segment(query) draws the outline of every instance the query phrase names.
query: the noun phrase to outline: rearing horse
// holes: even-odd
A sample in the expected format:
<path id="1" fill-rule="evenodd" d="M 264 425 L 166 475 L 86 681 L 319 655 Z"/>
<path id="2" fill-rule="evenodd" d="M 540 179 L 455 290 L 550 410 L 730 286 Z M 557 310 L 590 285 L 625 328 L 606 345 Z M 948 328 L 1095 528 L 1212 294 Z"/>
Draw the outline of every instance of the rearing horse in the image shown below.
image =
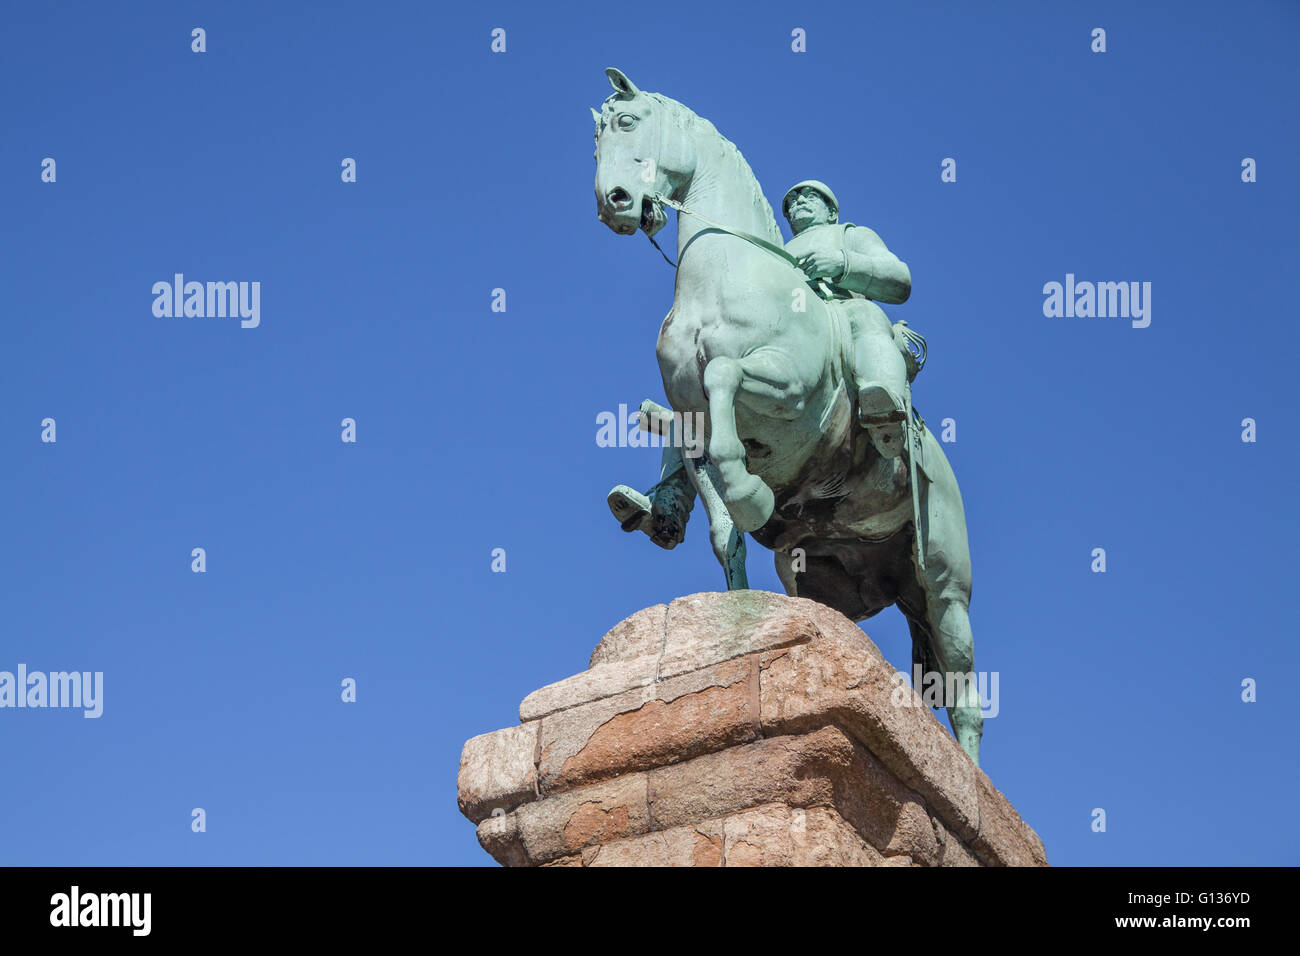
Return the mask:
<path id="1" fill-rule="evenodd" d="M 666 395 L 676 412 L 705 412 L 707 462 L 674 461 L 681 449 L 665 447 L 665 474 L 682 465 L 707 508 L 720 560 L 718 529 L 733 526 L 774 551 L 777 573 L 788 594 L 816 599 L 859 622 L 896 603 L 909 622 L 914 660 L 927 674 L 940 672 L 957 693 L 947 708 L 957 742 L 978 765 L 982 718 L 973 670 L 973 640 L 968 617 L 971 571 L 963 508 L 957 482 L 938 442 L 923 425 L 904 455 L 888 460 L 877 453 L 858 421 L 845 374 L 851 353 L 848 324 L 838 308 L 811 294 L 804 274 L 778 252 L 783 243 L 773 213 L 745 159 L 710 123 L 671 98 L 639 90 L 621 71 L 605 70 L 614 91 L 596 116 L 597 217 L 618 235 L 655 234 L 666 222 L 665 204 L 679 208 L 677 266 L 673 305 L 658 334 L 657 353 Z M 923 579 L 918 569 L 909 455 L 918 467 Z"/>

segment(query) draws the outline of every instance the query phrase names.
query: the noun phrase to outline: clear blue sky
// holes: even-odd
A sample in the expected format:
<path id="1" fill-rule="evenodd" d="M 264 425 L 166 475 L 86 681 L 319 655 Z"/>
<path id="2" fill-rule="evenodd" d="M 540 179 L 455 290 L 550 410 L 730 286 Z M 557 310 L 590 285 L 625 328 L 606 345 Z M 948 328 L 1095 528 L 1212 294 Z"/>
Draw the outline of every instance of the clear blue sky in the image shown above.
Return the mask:
<path id="1" fill-rule="evenodd" d="M 834 185 L 847 219 L 873 227 L 912 269 L 912 299 L 887 311 L 928 335 L 932 354 L 915 396 L 928 421 L 955 418 L 958 442 L 945 446 L 964 493 L 973 555 L 976 668 L 1000 672 L 1001 714 L 986 724 L 982 765 L 1042 837 L 1054 864 L 1298 864 L 1300 840 L 1290 806 L 1297 788 L 1295 693 L 1296 450 L 1297 58 L 1300 6 L 1259 0 L 1240 3 L 943 3 L 552 5 L 170 3 L 9 5 L 0 39 L 3 321 L 0 325 L 0 669 L 104 671 L 104 714 L 0 709 L 0 864 L 490 864 L 456 805 L 457 759 L 467 737 L 514 724 L 526 693 L 581 670 L 604 631 L 642 606 L 722 585 L 697 507 L 685 544 L 670 554 L 618 530 L 603 501 L 613 483 L 651 484 L 658 452 L 596 446 L 596 414 L 663 394 L 653 344 L 672 295 L 671 272 L 643 238 L 618 238 L 595 219 L 590 107 L 607 96 L 606 65 L 691 106 L 740 146 L 774 205 L 793 181 L 814 176 Z M 151 286 L 179 271 L 191 279 L 260 281 L 262 323 L 153 317 Z M 1044 318 L 1042 286 L 1065 278 L 1152 282 L 1152 322 Z M 907 627 L 893 608 L 863 626 L 894 664 L 909 666 Z M 780 591 L 767 551 L 750 545 L 753 586 Z M 507 29 L 507 54 L 489 52 L 491 28 Z M 358 183 L 340 183 L 341 158 L 357 159 Z M 358 680 L 358 703 L 339 701 L 342 678 Z M 958 160 L 958 182 L 940 183 L 942 158 Z M 207 53 L 189 52 L 194 26 L 207 29 Z M 357 420 L 357 444 L 339 441 L 343 417 Z M 191 808 L 207 810 L 207 833 L 190 832 Z M 1092 28 L 1106 28 L 1108 52 L 1090 52 Z M 1258 161 L 1258 183 L 1241 182 L 1242 158 Z M 1258 420 L 1258 442 L 1241 442 L 1242 418 Z M 190 572 L 192 548 L 206 548 L 207 573 Z M 808 53 L 790 52 L 793 28 L 807 30 Z M 57 160 L 57 183 L 40 182 L 42 158 Z M 1090 573 L 1095 547 L 1107 549 L 1108 573 Z M 57 420 L 57 444 L 40 442 L 43 418 Z M 507 289 L 507 313 L 489 310 L 494 287 Z M 490 572 L 494 547 L 507 549 L 507 573 Z M 1240 702 L 1245 677 L 1258 681 L 1258 703 Z M 1108 811 L 1107 833 L 1090 831 L 1094 807 Z"/>

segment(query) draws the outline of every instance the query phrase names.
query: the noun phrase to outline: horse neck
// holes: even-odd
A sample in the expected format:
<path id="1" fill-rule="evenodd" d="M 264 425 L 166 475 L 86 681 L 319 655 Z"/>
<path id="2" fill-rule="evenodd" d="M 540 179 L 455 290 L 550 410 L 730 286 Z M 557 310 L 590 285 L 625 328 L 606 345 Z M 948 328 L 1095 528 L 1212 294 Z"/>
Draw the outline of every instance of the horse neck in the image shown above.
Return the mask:
<path id="1" fill-rule="evenodd" d="M 781 245 L 783 241 L 771 210 L 752 172 L 736 147 L 710 128 L 707 135 L 699 136 L 695 172 L 687 185 L 682 203 L 686 208 L 728 228 L 749 233 Z M 678 214 L 678 250 L 679 260 L 687 245 L 699 231 L 712 228 L 696 216 Z"/>

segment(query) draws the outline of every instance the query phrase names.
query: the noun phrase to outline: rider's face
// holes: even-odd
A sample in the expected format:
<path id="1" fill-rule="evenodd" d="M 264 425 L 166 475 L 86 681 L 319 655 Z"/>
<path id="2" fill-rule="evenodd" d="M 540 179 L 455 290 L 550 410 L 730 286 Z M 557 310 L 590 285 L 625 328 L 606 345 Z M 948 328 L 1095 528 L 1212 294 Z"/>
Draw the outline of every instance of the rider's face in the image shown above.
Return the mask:
<path id="1" fill-rule="evenodd" d="M 797 233 L 811 226 L 829 223 L 830 215 L 829 206 L 818 192 L 806 187 L 794 196 L 789 205 L 788 218 L 793 232 Z"/>

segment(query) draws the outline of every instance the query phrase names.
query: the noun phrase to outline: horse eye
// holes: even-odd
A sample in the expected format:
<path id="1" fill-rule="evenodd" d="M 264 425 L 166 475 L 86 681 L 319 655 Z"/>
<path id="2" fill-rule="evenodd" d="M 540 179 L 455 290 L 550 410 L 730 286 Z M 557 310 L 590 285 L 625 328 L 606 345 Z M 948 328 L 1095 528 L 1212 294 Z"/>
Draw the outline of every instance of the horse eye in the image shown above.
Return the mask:
<path id="1" fill-rule="evenodd" d="M 625 130 L 631 130 L 636 124 L 636 117 L 629 114 L 620 114 L 617 120 L 619 128 Z"/>

